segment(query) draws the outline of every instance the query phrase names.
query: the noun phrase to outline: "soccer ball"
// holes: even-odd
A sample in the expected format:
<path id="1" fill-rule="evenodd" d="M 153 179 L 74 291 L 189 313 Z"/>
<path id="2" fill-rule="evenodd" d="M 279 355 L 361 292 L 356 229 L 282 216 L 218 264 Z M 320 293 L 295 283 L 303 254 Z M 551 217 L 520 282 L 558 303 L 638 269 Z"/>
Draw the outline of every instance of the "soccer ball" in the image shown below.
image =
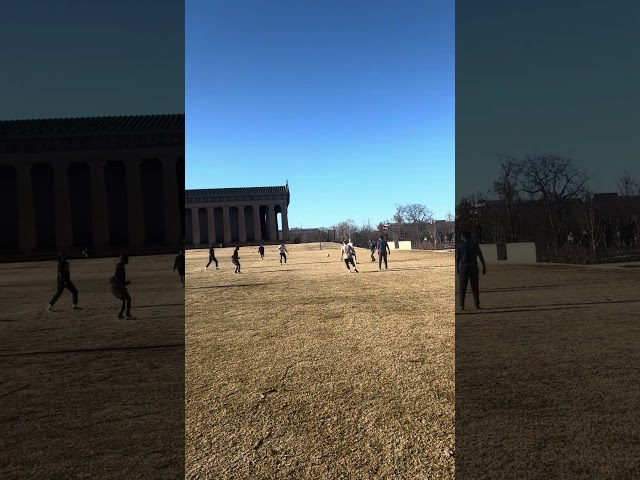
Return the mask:
<path id="1" fill-rule="evenodd" d="M 326 257 L 329 257 L 331 255 L 328 253 L 327 252 Z"/>

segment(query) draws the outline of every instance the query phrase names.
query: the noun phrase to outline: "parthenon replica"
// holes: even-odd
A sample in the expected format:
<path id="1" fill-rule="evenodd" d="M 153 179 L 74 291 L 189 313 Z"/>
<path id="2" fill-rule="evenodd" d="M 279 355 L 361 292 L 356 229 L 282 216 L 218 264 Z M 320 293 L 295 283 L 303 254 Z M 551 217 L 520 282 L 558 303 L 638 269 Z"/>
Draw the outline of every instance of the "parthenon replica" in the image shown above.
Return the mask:
<path id="1" fill-rule="evenodd" d="M 209 244 L 255 245 L 260 243 L 271 244 L 289 240 L 289 233 L 287 211 L 290 199 L 288 181 L 285 186 L 185 190 L 185 244 L 194 246 Z M 280 217 L 280 230 L 278 226 L 278 213 Z"/>
<path id="2" fill-rule="evenodd" d="M 184 206 L 184 114 L 150 115 L 0 121 L 0 258 L 22 257 L 26 254 L 50 254 L 59 250 L 74 251 L 89 247 L 93 252 L 126 251 L 130 253 L 148 251 L 176 251 L 182 242 L 182 230 Z"/>

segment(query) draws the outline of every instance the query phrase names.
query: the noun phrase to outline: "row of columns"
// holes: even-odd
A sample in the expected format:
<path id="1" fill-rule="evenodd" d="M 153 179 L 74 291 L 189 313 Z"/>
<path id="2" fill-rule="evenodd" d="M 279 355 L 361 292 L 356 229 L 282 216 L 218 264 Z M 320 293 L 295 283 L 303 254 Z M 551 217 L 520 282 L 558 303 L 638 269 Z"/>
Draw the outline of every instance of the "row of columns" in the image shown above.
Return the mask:
<path id="1" fill-rule="evenodd" d="M 64 249 L 72 246 L 73 238 L 68 169 L 72 163 L 82 163 L 61 160 L 52 162 L 54 173 L 55 235 L 57 248 Z M 109 244 L 109 215 L 105 170 L 106 160 L 93 160 L 88 162 L 91 172 L 91 210 L 93 246 L 99 248 Z M 37 241 L 35 223 L 34 202 L 31 171 L 33 164 L 21 162 L 17 164 L 18 183 L 19 233 L 19 244 L 21 251 L 30 252 L 36 247 Z M 138 159 L 133 159 L 122 162 L 126 168 L 129 242 L 131 246 L 141 246 L 145 241 L 144 212 L 140 168 L 142 161 Z M 176 166 L 176 159 L 160 158 L 163 168 L 163 189 L 168 200 L 165 204 L 165 241 L 178 244 L 181 238 L 180 213 Z"/>
<path id="2" fill-rule="evenodd" d="M 223 216 L 223 233 L 224 243 L 231 243 L 231 237 L 230 206 L 214 207 L 213 206 L 205 207 L 194 206 L 190 207 L 192 214 L 192 222 L 193 244 L 199 244 L 201 239 L 199 212 L 200 208 L 207 208 L 208 239 L 212 239 L 216 238 L 214 215 L 214 208 L 222 208 Z M 237 205 L 238 212 L 239 234 L 239 242 L 247 242 L 245 210 L 245 206 L 252 206 L 254 217 L 254 232 L 261 235 L 261 228 L 260 205 L 251 204 L 253 205 Z M 267 211 L 267 218 L 266 222 L 268 226 L 271 239 L 277 239 L 277 229 L 275 208 L 276 204 L 269 204 Z M 283 240 L 288 241 L 288 226 L 287 209 L 286 205 L 281 205 L 282 224 Z M 260 241 L 260 237 L 255 240 Z M 214 243 L 212 240 L 208 243 Z"/>

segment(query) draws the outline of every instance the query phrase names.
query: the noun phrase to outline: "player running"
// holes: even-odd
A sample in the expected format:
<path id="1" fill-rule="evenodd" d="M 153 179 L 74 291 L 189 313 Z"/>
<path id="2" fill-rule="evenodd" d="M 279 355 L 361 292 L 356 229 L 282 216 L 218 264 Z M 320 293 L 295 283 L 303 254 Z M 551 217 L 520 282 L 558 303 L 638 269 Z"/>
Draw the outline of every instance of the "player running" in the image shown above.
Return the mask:
<path id="1" fill-rule="evenodd" d="M 353 258 L 355 254 L 355 251 L 352 245 L 347 243 L 345 239 L 341 251 L 341 260 L 344 260 L 349 273 L 351 273 L 350 265 L 354 266 L 354 272 L 359 273 L 357 269 Z"/>
<path id="2" fill-rule="evenodd" d="M 114 274 L 110 279 L 110 289 L 112 294 L 122 302 L 120 310 L 118 314 L 118 319 L 126 319 L 128 320 L 136 318 L 131 315 L 131 298 L 126 288 L 131 282 L 126 280 L 126 276 L 125 267 L 128 263 L 129 259 L 127 254 L 121 254 L 119 263 L 117 263 Z M 126 307 L 126 318 L 124 314 Z"/>
<path id="3" fill-rule="evenodd" d="M 65 254 L 61 252 L 58 256 L 57 277 L 57 290 L 46 309 L 47 311 L 51 312 L 53 307 L 63 292 L 65 288 L 72 294 L 72 309 L 75 310 L 81 309 L 77 306 L 78 300 L 78 292 L 70 278 L 70 268 Z"/>
<path id="4" fill-rule="evenodd" d="M 180 277 L 180 281 L 183 288 L 185 287 L 185 255 L 183 250 L 180 250 L 178 255 L 176 257 L 174 262 L 173 271 L 176 272 L 176 269 Z"/>
<path id="5" fill-rule="evenodd" d="M 261 244 L 258 249 L 258 252 L 262 260 L 264 259 L 264 254 L 265 250 L 263 244 Z"/>
<path id="6" fill-rule="evenodd" d="M 241 273 L 240 270 L 241 266 L 239 260 L 239 246 L 236 246 L 231 258 L 232 262 L 235 266 L 235 272 L 233 273 Z"/>
<path id="7" fill-rule="evenodd" d="M 213 245 L 210 245 L 209 250 L 209 261 L 203 270 L 207 271 L 211 263 L 214 262 L 216 270 L 218 270 L 218 262 L 216 258 L 215 259 L 214 249 Z"/>

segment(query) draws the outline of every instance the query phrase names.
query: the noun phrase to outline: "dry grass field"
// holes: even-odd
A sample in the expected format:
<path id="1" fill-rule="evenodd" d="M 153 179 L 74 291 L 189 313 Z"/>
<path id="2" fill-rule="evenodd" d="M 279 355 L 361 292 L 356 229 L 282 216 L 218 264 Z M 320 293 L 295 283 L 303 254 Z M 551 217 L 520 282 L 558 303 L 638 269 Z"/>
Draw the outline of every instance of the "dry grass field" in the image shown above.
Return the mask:
<path id="1" fill-rule="evenodd" d="M 184 292 L 172 270 L 173 257 L 131 257 L 127 270 L 135 320 L 117 320 L 118 302 L 109 292 L 108 282 L 116 259 L 74 260 L 70 262 L 72 279 L 80 292 L 80 311 L 71 311 L 71 296 L 66 290 L 50 314 L 45 308 L 56 289 L 56 262 L 43 262 L 0 265 L 0 366 L 2 373 L 0 384 L 0 479 L 173 479 L 182 477 L 183 450 L 174 448 L 184 439 Z"/>
<path id="2" fill-rule="evenodd" d="M 490 266 L 487 275 L 481 278 L 481 311 L 460 312 L 456 317 L 456 476 L 461 479 L 625 479 L 640 478 L 640 301 L 640 269 L 542 265 L 536 266 Z"/>
<path id="3" fill-rule="evenodd" d="M 438 479 L 454 478 L 454 462 L 442 452 L 454 446 L 454 284 L 453 253 L 393 251 L 389 257 L 389 270 L 380 272 L 365 250 L 358 249 L 360 274 L 348 274 L 337 244 L 291 246 L 287 265 L 280 266 L 276 247 L 269 246 L 262 261 L 255 247 L 240 248 L 242 274 L 234 274 L 230 248 L 215 250 L 221 270 L 202 271 L 208 259 L 208 250 L 187 251 L 186 322 L 186 478 L 191 479 Z"/>

